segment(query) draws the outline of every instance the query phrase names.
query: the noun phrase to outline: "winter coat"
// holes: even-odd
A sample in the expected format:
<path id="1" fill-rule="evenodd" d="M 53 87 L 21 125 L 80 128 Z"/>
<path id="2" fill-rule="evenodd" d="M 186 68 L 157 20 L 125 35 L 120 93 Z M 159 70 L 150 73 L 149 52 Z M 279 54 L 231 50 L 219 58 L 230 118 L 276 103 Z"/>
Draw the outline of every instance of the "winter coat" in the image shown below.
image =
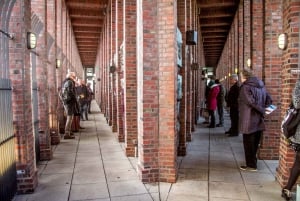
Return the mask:
<path id="1" fill-rule="evenodd" d="M 73 115 L 78 112 L 77 103 L 75 88 L 75 83 L 72 79 L 68 78 L 66 79 L 65 79 L 62 85 L 62 96 L 64 97 L 63 100 L 63 104 L 67 115 Z"/>
<path id="2" fill-rule="evenodd" d="M 295 85 L 292 96 L 292 100 L 293 104 L 296 109 L 300 109 L 300 80 L 298 80 Z M 295 135 L 290 138 L 289 138 L 293 143 L 300 144 L 300 123 L 297 127 Z"/>
<path id="3" fill-rule="evenodd" d="M 237 82 L 231 86 L 227 94 L 226 98 L 227 106 L 231 108 L 235 108 L 238 109 L 238 103 L 239 91 L 240 87 L 238 82 Z"/>
<path id="4" fill-rule="evenodd" d="M 239 94 L 238 102 L 239 106 L 239 129 L 242 134 L 250 134 L 259 131 L 265 130 L 264 115 L 265 117 L 266 99 L 267 93 L 262 81 L 256 77 L 249 77 L 241 86 Z"/>
<path id="5" fill-rule="evenodd" d="M 220 90 L 219 85 L 215 84 L 213 85 L 212 85 L 209 91 L 207 102 L 207 109 L 212 110 L 216 110 L 217 106 L 217 96 Z"/>
<path id="6" fill-rule="evenodd" d="M 223 107 L 225 102 L 226 91 L 225 87 L 221 84 L 217 85 L 219 86 L 219 92 L 217 96 L 217 106 L 219 107 Z"/>

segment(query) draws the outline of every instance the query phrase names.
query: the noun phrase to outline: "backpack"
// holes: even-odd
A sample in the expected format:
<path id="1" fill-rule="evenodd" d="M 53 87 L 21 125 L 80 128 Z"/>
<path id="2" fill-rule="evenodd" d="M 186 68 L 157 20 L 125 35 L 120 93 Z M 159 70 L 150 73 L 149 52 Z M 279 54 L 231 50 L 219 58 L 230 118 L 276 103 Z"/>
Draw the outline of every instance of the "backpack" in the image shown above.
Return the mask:
<path id="1" fill-rule="evenodd" d="M 68 94 L 67 90 L 66 89 L 66 85 L 65 87 L 66 82 L 65 81 L 62 85 L 62 86 L 58 93 L 60 99 L 63 103 L 67 103 L 69 102 L 71 98 Z"/>
<path id="2" fill-rule="evenodd" d="M 281 129 L 283 133 L 283 135 L 287 138 L 289 138 L 295 135 L 297 127 L 300 121 L 300 109 L 293 108 L 295 107 L 291 105 L 287 110 L 281 125 Z"/>

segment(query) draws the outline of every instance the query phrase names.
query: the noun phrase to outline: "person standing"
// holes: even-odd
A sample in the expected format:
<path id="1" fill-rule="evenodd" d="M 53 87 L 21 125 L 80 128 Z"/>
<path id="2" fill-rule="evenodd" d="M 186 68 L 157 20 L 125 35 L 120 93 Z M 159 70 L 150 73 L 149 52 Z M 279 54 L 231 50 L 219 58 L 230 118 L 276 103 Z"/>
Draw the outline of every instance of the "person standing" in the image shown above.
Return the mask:
<path id="1" fill-rule="evenodd" d="M 227 106 L 229 107 L 230 117 L 231 122 L 231 126 L 229 130 L 224 133 L 227 134 L 228 137 L 238 136 L 239 134 L 238 125 L 239 119 L 238 102 L 239 90 L 240 86 L 238 80 L 238 75 L 236 74 L 232 74 L 230 78 L 231 87 L 230 88 L 226 97 Z"/>
<path id="2" fill-rule="evenodd" d="M 89 93 L 87 88 L 85 84 L 85 81 L 81 79 L 79 79 L 78 82 L 79 85 L 76 88 L 77 95 L 79 100 L 80 110 L 80 114 L 81 118 L 79 118 L 83 121 L 88 120 L 87 105 Z"/>
<path id="3" fill-rule="evenodd" d="M 87 86 L 88 93 L 87 104 L 87 109 L 88 113 L 91 113 L 91 102 L 93 98 L 94 93 L 93 92 L 90 86 L 91 84 L 89 81 L 86 86 Z"/>
<path id="4" fill-rule="evenodd" d="M 246 164 L 239 167 L 242 170 L 257 171 L 257 152 L 263 131 L 265 130 L 265 125 L 264 121 L 267 95 L 266 89 L 262 80 L 261 80 L 254 75 L 251 70 L 244 69 L 241 73 L 242 84 L 240 88 L 239 96 L 238 100 L 239 108 L 239 129 L 243 136 L 243 141 L 245 157 Z"/>
<path id="5" fill-rule="evenodd" d="M 219 119 L 219 123 L 215 126 L 219 127 L 223 127 L 224 125 L 224 105 L 225 101 L 226 91 L 225 87 L 220 83 L 219 79 L 216 79 L 215 82 L 219 87 L 219 92 L 217 96 L 217 108 Z"/>
<path id="6" fill-rule="evenodd" d="M 209 112 L 210 120 L 210 125 L 207 127 L 211 128 L 215 128 L 216 127 L 215 116 L 215 112 L 217 108 L 217 97 L 220 90 L 219 85 L 214 83 L 210 88 L 207 101 L 207 108 Z"/>
<path id="7" fill-rule="evenodd" d="M 204 82 L 206 82 L 205 93 L 205 104 L 207 109 L 208 109 L 207 104 L 208 106 L 208 99 L 211 86 L 215 84 L 215 77 L 216 76 L 213 75 L 209 76 L 207 80 Z M 204 120 L 203 124 L 207 124 L 211 123 L 209 121 L 209 117 L 205 117 L 205 122 Z"/>
<path id="8" fill-rule="evenodd" d="M 67 118 L 65 126 L 65 132 L 64 139 L 74 139 L 75 137 L 71 131 L 72 122 L 74 115 L 76 112 L 76 101 L 77 101 L 76 97 L 75 86 L 75 82 L 76 76 L 74 72 L 69 72 L 66 77 L 66 78 L 63 82 L 61 92 L 61 97 Z"/>
<path id="9" fill-rule="evenodd" d="M 295 152 L 295 159 L 292 167 L 290 173 L 287 184 L 283 187 L 281 196 L 287 201 L 291 200 L 291 191 L 298 178 L 300 174 L 300 127 L 300 123 L 297 127 L 295 135 L 289 138 L 288 141 L 290 142 L 290 146 Z M 300 109 L 300 80 L 298 80 L 295 85 L 292 95 L 292 101 L 293 105 L 296 109 Z"/>

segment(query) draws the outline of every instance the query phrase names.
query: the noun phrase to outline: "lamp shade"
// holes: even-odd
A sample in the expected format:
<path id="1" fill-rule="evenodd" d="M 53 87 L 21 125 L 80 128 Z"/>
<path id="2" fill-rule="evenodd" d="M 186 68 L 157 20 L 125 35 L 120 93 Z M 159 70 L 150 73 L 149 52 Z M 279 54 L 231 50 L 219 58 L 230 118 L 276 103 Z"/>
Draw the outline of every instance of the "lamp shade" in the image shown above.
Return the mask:
<path id="1" fill-rule="evenodd" d="M 61 66 L 61 60 L 60 59 L 56 59 L 56 68 L 60 68 Z"/>
<path id="2" fill-rule="evenodd" d="M 37 40 L 36 36 L 35 34 L 31 32 L 27 32 L 27 47 L 28 49 L 32 49 L 36 48 Z"/>
<path id="3" fill-rule="evenodd" d="M 287 34 L 285 33 L 283 33 L 279 35 L 278 38 L 278 48 L 282 50 L 285 50 L 287 47 Z"/>

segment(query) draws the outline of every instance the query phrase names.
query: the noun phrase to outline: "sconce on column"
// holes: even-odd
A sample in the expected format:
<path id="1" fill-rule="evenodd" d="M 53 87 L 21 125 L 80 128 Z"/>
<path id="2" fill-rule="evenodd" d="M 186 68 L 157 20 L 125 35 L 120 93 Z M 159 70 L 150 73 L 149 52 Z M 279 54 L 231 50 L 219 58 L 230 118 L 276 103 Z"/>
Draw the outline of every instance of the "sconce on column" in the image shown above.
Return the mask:
<path id="1" fill-rule="evenodd" d="M 36 48 L 37 41 L 36 34 L 31 32 L 27 32 L 27 47 L 28 49 L 32 49 Z"/>
<path id="2" fill-rule="evenodd" d="M 250 57 L 247 61 L 247 66 L 250 67 L 251 67 L 251 61 Z"/>
<path id="3" fill-rule="evenodd" d="M 56 59 L 56 68 L 60 68 L 61 66 L 61 60 L 60 59 Z"/>
<path id="4" fill-rule="evenodd" d="M 278 38 L 278 48 L 282 50 L 285 50 L 287 47 L 287 41 L 288 43 L 287 38 L 287 34 L 285 33 L 283 33 L 279 35 Z"/>

